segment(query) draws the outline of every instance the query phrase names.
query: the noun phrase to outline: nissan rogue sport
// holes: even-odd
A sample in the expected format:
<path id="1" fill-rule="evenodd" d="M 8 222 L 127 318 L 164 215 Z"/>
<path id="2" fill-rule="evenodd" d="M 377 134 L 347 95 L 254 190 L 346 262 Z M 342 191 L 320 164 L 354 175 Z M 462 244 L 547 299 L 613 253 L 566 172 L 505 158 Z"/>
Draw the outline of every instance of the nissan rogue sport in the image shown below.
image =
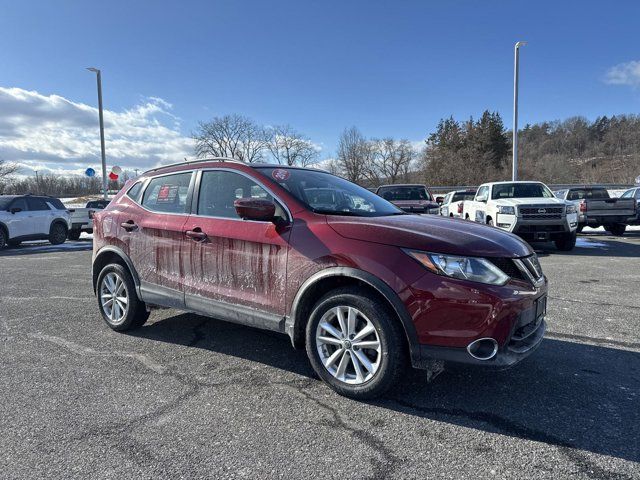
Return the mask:
<path id="1" fill-rule="evenodd" d="M 340 394 L 359 399 L 377 397 L 395 383 L 408 365 L 425 368 L 437 360 L 505 368 L 525 358 L 541 343 L 545 329 L 547 282 L 534 251 L 518 237 L 490 226 L 441 217 L 409 215 L 376 194 L 321 170 L 260 164 L 245 164 L 225 159 L 207 159 L 152 169 L 125 187 L 104 210 L 94 214 L 93 284 L 102 316 L 111 329 L 123 331 L 143 326 L 152 306 L 170 307 L 287 334 L 296 348 L 304 348 L 316 373 Z"/>

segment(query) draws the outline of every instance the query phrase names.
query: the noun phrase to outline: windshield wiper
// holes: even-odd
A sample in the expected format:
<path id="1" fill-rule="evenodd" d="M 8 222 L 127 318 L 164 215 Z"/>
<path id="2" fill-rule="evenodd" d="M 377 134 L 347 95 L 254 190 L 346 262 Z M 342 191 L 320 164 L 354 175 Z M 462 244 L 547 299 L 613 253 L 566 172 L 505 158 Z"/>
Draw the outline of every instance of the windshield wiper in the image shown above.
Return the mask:
<path id="1" fill-rule="evenodd" d="M 362 216 L 350 211 L 340 211 L 336 210 L 322 209 L 312 208 L 313 212 L 315 213 L 329 215 L 355 216 Z"/>

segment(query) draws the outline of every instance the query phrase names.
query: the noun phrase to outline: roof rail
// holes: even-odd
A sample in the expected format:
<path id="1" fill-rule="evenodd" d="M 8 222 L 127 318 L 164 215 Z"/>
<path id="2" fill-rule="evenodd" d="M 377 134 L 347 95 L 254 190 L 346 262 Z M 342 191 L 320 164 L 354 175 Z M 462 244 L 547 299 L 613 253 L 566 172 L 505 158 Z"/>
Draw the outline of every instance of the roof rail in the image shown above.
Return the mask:
<path id="1" fill-rule="evenodd" d="M 164 165 L 150 169 L 142 173 L 142 175 L 162 169 L 170 167 L 199 163 L 216 161 L 220 162 L 229 163 L 236 163 L 243 164 L 246 163 L 238 160 L 225 157 L 207 157 L 202 159 L 192 160 L 187 160 L 170 164 Z"/>

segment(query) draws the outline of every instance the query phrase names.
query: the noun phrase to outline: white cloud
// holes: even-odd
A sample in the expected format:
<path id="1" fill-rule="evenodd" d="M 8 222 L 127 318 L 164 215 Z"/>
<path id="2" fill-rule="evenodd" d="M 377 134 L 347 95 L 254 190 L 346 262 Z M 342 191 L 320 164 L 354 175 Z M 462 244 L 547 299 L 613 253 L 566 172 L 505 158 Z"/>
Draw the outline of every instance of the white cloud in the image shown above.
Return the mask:
<path id="1" fill-rule="evenodd" d="M 74 102 L 58 95 L 43 95 L 35 91 L 0 87 L 0 158 L 21 164 L 28 171 L 36 169 L 62 173 L 80 173 L 90 166 L 95 168 L 100 166 L 100 145 L 97 109 L 85 104 Z M 118 165 L 126 169 L 146 169 L 164 163 L 180 161 L 185 157 L 193 157 L 193 140 L 181 134 L 179 119 L 171 113 L 172 105 L 161 98 L 149 97 L 140 104 L 121 112 L 108 110 L 104 111 L 107 166 Z"/>
<path id="2" fill-rule="evenodd" d="M 636 87 L 640 86 L 640 61 L 630 61 L 625 63 L 621 63 L 612 67 L 606 72 L 604 80 L 605 83 L 615 85 L 624 85 Z"/>

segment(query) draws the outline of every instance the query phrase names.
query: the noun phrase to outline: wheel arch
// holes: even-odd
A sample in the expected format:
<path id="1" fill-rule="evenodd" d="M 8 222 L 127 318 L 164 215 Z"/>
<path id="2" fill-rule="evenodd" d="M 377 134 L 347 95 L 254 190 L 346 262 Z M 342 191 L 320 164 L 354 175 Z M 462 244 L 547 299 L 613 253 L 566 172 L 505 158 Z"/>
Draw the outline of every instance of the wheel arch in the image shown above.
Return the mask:
<path id="1" fill-rule="evenodd" d="M 61 218 L 58 217 L 53 220 L 52 221 L 50 225 L 50 231 L 53 226 L 57 224 L 60 224 L 66 229 L 64 230 L 68 232 L 69 229 L 67 221 L 65 219 Z"/>
<path id="2" fill-rule="evenodd" d="M 140 289 L 140 281 L 136 270 L 127 254 L 120 248 L 113 246 L 105 246 L 96 255 L 92 263 L 92 284 L 95 295 L 98 277 L 103 268 L 108 264 L 115 263 L 120 265 L 127 269 L 130 273 L 134 283 L 137 297 L 141 300 Z"/>
<path id="3" fill-rule="evenodd" d="M 2 229 L 5 233 L 7 238 L 5 239 L 9 240 L 9 231 L 8 227 L 5 223 L 1 222 L 0 223 L 0 229 Z"/>
<path id="4" fill-rule="evenodd" d="M 314 306 L 321 297 L 335 288 L 347 285 L 356 285 L 365 288 L 384 301 L 396 315 L 402 326 L 413 363 L 419 360 L 420 351 L 415 327 L 409 314 L 403 303 L 391 287 L 382 280 L 370 273 L 350 267 L 332 267 L 317 272 L 304 282 L 295 295 L 291 308 L 290 315 L 286 317 L 285 328 L 295 348 L 303 348 L 305 341 L 305 330 L 307 322 Z"/>

